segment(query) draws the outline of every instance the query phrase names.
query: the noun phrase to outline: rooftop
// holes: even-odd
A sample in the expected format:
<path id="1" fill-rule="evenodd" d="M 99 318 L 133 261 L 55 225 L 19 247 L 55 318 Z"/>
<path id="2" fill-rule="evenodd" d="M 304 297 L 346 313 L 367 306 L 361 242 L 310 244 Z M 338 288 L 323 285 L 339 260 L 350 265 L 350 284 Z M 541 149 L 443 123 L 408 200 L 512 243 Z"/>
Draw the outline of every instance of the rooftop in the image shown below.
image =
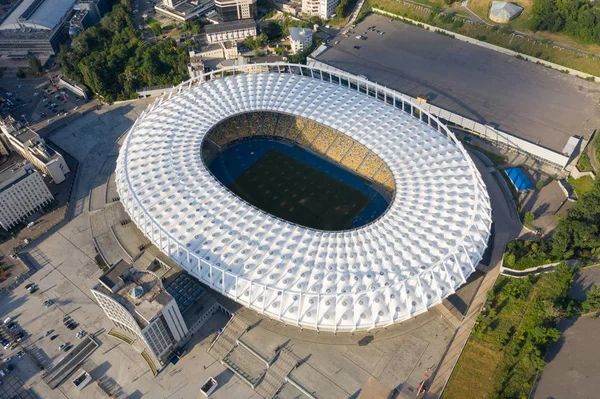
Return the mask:
<path id="1" fill-rule="evenodd" d="M 23 0 L 20 5 L 15 8 L 6 18 L 0 26 L 0 30 L 4 30 L 28 28 L 38 30 L 53 30 L 60 22 L 64 16 L 68 14 L 77 0 Z"/>
<path id="2" fill-rule="evenodd" d="M 225 32 L 235 30 L 252 28 L 256 27 L 256 22 L 252 19 L 245 19 L 243 20 L 239 20 L 235 21 L 216 24 L 206 25 L 204 28 L 206 34 Z"/>
<path id="3" fill-rule="evenodd" d="M 306 40 L 306 38 L 311 37 L 312 37 L 312 30 L 307 28 L 303 28 L 291 27 L 289 30 L 291 40 L 300 41 Z"/>
<path id="4" fill-rule="evenodd" d="M 6 166 L 4 165 L 0 166 L 0 190 L 4 189 L 4 186 L 15 182 L 14 179 L 22 175 L 25 170 L 26 162 L 20 163 L 12 162 Z"/>
<path id="5" fill-rule="evenodd" d="M 121 260 L 114 265 L 106 272 L 100 277 L 99 276 L 99 281 L 107 288 L 111 289 L 116 286 L 122 281 L 121 276 L 127 272 L 131 267 L 128 263 L 123 260 Z"/>

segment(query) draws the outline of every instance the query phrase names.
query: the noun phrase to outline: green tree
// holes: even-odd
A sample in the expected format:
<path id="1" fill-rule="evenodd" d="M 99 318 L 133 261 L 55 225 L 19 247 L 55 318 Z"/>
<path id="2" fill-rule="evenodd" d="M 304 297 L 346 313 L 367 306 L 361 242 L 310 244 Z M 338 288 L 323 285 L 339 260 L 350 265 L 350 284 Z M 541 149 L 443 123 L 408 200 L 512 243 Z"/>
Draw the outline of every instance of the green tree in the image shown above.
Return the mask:
<path id="1" fill-rule="evenodd" d="M 35 57 L 36 56 L 33 56 L 29 57 L 29 65 L 33 72 L 38 75 L 43 73 L 44 69 L 39 58 Z"/>
<path id="2" fill-rule="evenodd" d="M 582 305 L 582 313 L 586 313 L 598 311 L 600 310 L 600 286 L 594 284 L 586 293 L 586 298 Z"/>
<path id="3" fill-rule="evenodd" d="M 531 223 L 534 221 L 535 217 L 534 213 L 530 211 L 528 211 L 524 214 L 523 221 L 526 226 L 531 226 Z"/>
<path id="4" fill-rule="evenodd" d="M 22 68 L 18 68 L 16 75 L 16 77 L 21 79 L 26 77 L 26 75 Z"/>

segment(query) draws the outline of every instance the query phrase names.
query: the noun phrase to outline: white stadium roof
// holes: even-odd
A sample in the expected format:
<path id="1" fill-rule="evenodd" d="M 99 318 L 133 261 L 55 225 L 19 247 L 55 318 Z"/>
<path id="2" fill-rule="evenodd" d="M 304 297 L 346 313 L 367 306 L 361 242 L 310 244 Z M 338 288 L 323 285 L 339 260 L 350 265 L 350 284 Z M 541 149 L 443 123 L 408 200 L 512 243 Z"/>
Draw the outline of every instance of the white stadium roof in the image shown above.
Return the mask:
<path id="1" fill-rule="evenodd" d="M 157 247 L 203 283 L 244 305 L 282 322 L 314 329 L 332 331 L 351 331 L 386 326 L 412 317 L 439 303 L 464 283 L 482 257 L 490 234 L 491 212 L 489 197 L 479 174 L 466 152 L 447 128 L 421 112 L 425 122 L 402 110 L 403 104 L 398 94 L 362 79 L 315 68 L 272 64 L 261 67 L 272 71 L 222 76 L 214 72 L 211 80 L 196 79 L 184 83 L 155 101 L 136 121 L 121 149 L 117 165 L 117 185 L 122 203 L 134 222 Z M 248 111 L 274 111 L 308 118 L 346 134 L 370 149 L 386 163 L 394 175 L 396 191 L 388 210 L 371 224 L 352 230 L 332 232 L 314 230 L 281 220 L 241 200 L 215 179 L 201 158 L 202 139 L 213 126 L 228 116 Z M 373 97 L 355 90 L 357 81 L 371 93 Z"/>

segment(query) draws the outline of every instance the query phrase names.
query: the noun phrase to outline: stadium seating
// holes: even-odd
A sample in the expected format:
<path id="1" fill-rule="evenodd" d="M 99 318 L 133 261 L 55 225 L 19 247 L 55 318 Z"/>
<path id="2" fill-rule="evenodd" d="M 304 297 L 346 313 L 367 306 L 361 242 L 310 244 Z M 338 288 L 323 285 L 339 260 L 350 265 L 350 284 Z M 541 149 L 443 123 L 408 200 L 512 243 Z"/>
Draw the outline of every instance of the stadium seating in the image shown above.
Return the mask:
<path id="1" fill-rule="evenodd" d="M 320 133 L 312 143 L 311 146 L 312 149 L 322 154 L 326 154 L 328 150 L 336 139 L 341 134 L 330 128 L 323 126 Z"/>
<path id="2" fill-rule="evenodd" d="M 327 156 L 337 162 L 341 162 L 341 161 L 350 149 L 354 141 L 349 137 L 345 135 L 341 134 L 337 134 L 337 138 L 336 139 L 327 152 Z"/>
<path id="3" fill-rule="evenodd" d="M 362 163 L 365 157 L 369 152 L 367 148 L 360 144 L 356 142 L 354 142 L 351 148 L 344 158 L 342 159 L 341 163 L 348 168 L 352 170 L 357 170 Z"/>
<path id="4" fill-rule="evenodd" d="M 236 115 L 215 126 L 206 137 L 221 147 L 241 139 L 254 136 L 272 136 L 285 138 L 321 154 L 355 172 L 366 179 L 374 181 L 392 193 L 395 188 L 393 176 L 389 169 L 381 159 L 364 146 L 336 130 L 304 118 L 273 112 L 255 112 Z"/>

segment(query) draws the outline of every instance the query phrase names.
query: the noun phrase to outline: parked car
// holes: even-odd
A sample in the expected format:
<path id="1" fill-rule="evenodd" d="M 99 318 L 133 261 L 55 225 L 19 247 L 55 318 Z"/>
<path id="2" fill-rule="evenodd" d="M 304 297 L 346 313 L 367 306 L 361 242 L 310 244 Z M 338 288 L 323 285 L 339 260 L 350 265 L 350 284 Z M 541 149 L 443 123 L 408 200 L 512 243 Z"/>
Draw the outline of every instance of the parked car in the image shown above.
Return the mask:
<path id="1" fill-rule="evenodd" d="M 68 344 L 64 343 L 59 346 L 59 350 L 63 350 L 67 345 Z"/>
<path id="2" fill-rule="evenodd" d="M 50 330 L 46 331 L 46 332 L 44 336 L 49 336 L 53 331 L 54 330 Z"/>
<path id="3" fill-rule="evenodd" d="M 42 304 L 46 307 L 48 307 L 52 305 L 53 303 L 53 301 L 51 300 L 47 300 Z"/>
<path id="4" fill-rule="evenodd" d="M 60 334 L 55 334 L 57 335 L 53 335 L 50 339 L 52 341 L 56 339 L 59 335 Z"/>
<path id="5" fill-rule="evenodd" d="M 6 363 L 10 362 L 12 359 L 12 357 L 8 357 L 6 358 L 5 358 L 3 362 Z"/>

